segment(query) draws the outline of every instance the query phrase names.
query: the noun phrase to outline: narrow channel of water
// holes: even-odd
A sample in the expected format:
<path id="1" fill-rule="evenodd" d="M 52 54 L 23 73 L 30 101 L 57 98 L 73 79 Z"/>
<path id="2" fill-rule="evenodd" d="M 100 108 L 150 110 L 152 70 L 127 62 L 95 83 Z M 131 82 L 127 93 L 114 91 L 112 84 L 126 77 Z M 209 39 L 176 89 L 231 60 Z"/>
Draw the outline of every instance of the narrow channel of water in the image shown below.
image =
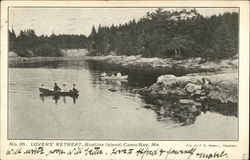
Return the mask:
<path id="1" fill-rule="evenodd" d="M 148 97 L 143 97 L 140 95 L 129 92 L 133 89 L 151 85 L 156 81 L 158 76 L 166 73 L 180 76 L 188 73 L 184 71 L 168 71 L 149 69 L 128 69 L 116 65 L 112 65 L 97 61 L 86 61 L 72 60 L 70 61 L 40 62 L 25 64 L 14 65 L 9 68 L 9 113 L 8 117 L 9 123 L 8 135 L 10 139 L 70 139 L 93 140 L 233 140 L 237 139 L 237 127 L 238 121 L 237 114 L 237 110 L 227 107 L 220 106 L 195 108 L 182 106 L 176 106 L 175 100 L 168 100 L 165 106 L 156 106 L 151 104 L 152 100 Z M 81 93 L 78 98 L 66 97 L 40 97 L 38 88 L 42 84 L 49 88 L 53 88 L 55 81 L 61 86 L 65 83 L 70 90 L 74 82 Z M 100 73 L 104 71 L 110 73 L 119 71 L 124 75 L 128 75 L 128 81 L 100 81 Z"/>

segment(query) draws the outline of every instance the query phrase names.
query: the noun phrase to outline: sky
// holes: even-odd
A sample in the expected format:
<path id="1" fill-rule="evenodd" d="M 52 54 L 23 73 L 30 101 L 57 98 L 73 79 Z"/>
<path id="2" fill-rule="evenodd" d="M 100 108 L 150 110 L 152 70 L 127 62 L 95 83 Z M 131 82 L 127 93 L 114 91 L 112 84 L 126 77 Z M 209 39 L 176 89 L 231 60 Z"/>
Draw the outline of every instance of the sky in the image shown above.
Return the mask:
<path id="1" fill-rule="evenodd" d="M 142 17 L 146 15 L 147 12 L 154 12 L 157 8 L 10 8 L 9 13 L 9 29 L 13 28 L 16 33 L 19 34 L 20 30 L 29 29 L 34 29 L 37 35 L 51 35 L 53 31 L 55 35 L 56 34 L 83 34 L 87 36 L 90 34 L 93 24 L 96 28 L 100 25 L 104 26 L 108 26 L 122 24 L 129 21 L 133 19 L 138 20 Z M 226 12 L 238 12 L 238 8 L 196 8 L 199 13 L 205 16 L 210 16 L 214 14 L 218 15 L 218 14 Z M 166 10 L 177 10 L 172 8 L 165 9 Z"/>

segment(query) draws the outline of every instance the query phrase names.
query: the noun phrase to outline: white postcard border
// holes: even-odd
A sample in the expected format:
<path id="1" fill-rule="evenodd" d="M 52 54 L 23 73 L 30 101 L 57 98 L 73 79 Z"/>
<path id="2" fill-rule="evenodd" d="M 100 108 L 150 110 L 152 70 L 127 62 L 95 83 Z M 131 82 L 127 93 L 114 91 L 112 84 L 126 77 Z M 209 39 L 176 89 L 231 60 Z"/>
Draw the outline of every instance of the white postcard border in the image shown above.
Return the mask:
<path id="1" fill-rule="evenodd" d="M 7 33 L 8 25 L 8 7 L 15 6 L 25 6 L 29 7 L 40 6 L 75 7 L 83 6 L 88 7 L 136 7 L 140 6 L 147 7 L 202 7 L 240 7 L 240 35 L 239 44 L 240 48 L 239 61 L 239 105 L 238 103 L 239 111 L 239 124 L 238 141 L 151 141 L 108 141 L 108 143 L 122 143 L 135 144 L 143 143 L 151 145 L 155 143 L 160 146 L 150 146 L 152 150 L 159 148 L 167 149 L 190 149 L 197 145 L 199 152 L 210 154 L 217 152 L 220 153 L 224 150 L 228 153 L 228 157 L 222 157 L 225 159 L 242 159 L 248 157 L 249 137 L 249 82 L 249 3 L 246 1 L 180 1 L 125 1 L 84 1 L 86 2 L 74 1 L 69 2 L 63 1 L 3 1 L 1 4 L 1 153 L 1 159 L 79 159 L 163 159 L 167 156 L 153 156 L 147 155 L 143 157 L 132 154 L 128 155 L 122 154 L 109 156 L 113 149 L 112 147 L 103 147 L 103 152 L 108 154 L 94 155 L 86 155 L 82 154 L 74 155 L 67 155 L 53 154 L 49 155 L 41 154 L 28 155 L 23 154 L 11 155 L 6 155 L 7 150 L 20 148 L 20 146 L 18 145 L 27 144 L 21 148 L 32 148 L 30 143 L 39 143 L 43 142 L 54 143 L 53 146 L 45 147 L 46 151 L 55 149 L 60 147 L 54 145 L 57 143 L 81 143 L 84 145 L 85 142 L 94 143 L 107 143 L 104 141 L 84 141 L 76 140 L 78 141 L 48 140 L 8 140 L 7 135 L 7 116 L 8 112 L 7 108 L 8 98 L 7 86 L 8 74 L 8 59 L 7 55 L 8 49 Z M 168 159 L 187 159 L 187 155 L 169 155 Z M 62 148 L 66 151 L 72 150 L 72 147 L 63 146 Z M 10 146 L 10 143 L 14 143 L 19 146 Z M 209 145 L 216 145 L 221 147 L 209 147 Z M 236 147 L 226 147 L 223 145 L 231 145 Z M 197 159 L 197 157 L 193 156 L 189 159 Z M 141 147 L 135 147 L 135 150 L 139 149 Z"/>

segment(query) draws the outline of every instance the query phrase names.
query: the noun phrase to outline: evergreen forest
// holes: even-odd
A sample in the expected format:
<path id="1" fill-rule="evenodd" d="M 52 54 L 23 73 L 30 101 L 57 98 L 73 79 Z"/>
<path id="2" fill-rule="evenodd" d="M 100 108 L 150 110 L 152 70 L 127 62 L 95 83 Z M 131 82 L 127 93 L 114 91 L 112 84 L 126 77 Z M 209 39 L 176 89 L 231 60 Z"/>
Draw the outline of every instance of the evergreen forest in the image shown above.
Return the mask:
<path id="1" fill-rule="evenodd" d="M 149 13 L 138 20 L 133 19 L 125 24 L 93 27 L 90 36 L 80 35 L 57 35 L 53 34 L 49 36 L 37 36 L 34 30 L 29 29 L 21 31 L 17 36 L 13 29 L 9 31 L 9 50 L 14 52 L 23 57 L 38 56 L 49 57 L 62 56 L 60 49 L 77 49 L 84 48 L 88 49 L 90 56 L 111 55 L 140 55 L 144 57 L 177 58 L 199 57 L 213 59 L 229 58 L 238 54 L 239 28 L 238 13 L 226 13 L 205 17 L 197 12 L 196 9 L 184 9 L 176 11 L 170 11 L 159 8 L 154 12 Z"/>

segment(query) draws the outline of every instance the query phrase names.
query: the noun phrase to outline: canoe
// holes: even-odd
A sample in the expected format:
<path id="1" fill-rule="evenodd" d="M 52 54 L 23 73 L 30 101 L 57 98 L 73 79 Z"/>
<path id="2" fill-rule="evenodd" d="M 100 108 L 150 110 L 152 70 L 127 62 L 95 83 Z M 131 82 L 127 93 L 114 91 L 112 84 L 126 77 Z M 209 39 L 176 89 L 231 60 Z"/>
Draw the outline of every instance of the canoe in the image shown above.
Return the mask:
<path id="1" fill-rule="evenodd" d="M 68 96 L 75 97 L 79 96 L 79 91 L 74 92 L 72 91 L 66 92 L 60 91 L 54 92 L 54 91 L 49 89 L 39 88 L 39 92 L 40 91 L 42 96 Z"/>
<path id="2" fill-rule="evenodd" d="M 103 80 L 127 80 L 128 76 L 129 75 L 126 75 L 118 77 L 116 76 L 111 77 L 113 76 L 105 76 L 100 78 Z"/>

